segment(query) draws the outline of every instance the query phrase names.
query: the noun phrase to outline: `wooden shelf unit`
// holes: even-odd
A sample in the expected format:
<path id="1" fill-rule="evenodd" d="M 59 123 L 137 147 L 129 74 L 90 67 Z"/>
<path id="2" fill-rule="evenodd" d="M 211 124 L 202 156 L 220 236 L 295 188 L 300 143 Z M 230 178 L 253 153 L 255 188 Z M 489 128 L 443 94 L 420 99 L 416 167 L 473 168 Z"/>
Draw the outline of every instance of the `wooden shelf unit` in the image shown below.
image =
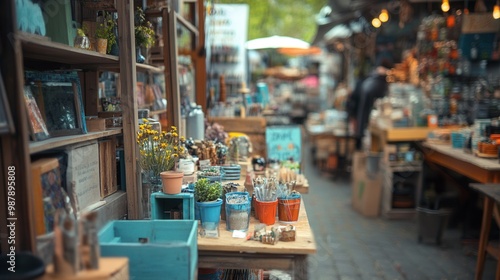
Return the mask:
<path id="1" fill-rule="evenodd" d="M 48 38 L 41 36 L 28 34 L 23 32 L 16 32 L 16 37 L 21 44 L 24 57 L 29 59 L 69 65 L 73 68 L 77 68 L 81 67 L 86 68 L 96 68 L 106 66 L 113 66 L 118 69 L 119 58 L 116 56 L 97 53 L 99 52 L 76 48 L 60 43 L 50 41 Z"/>
<path id="2" fill-rule="evenodd" d="M 51 138 L 43 141 L 35 142 L 30 142 L 29 146 L 30 154 L 33 154 L 47 150 L 52 149 L 58 148 L 74 144 L 97 139 L 118 135 L 122 134 L 122 129 L 111 129 L 106 131 L 98 132 L 90 132 L 86 134 L 82 134 L 76 135 L 66 136 Z"/>
<path id="3" fill-rule="evenodd" d="M 136 98 L 134 92 L 136 85 L 136 70 L 158 71 L 157 67 L 145 66 L 136 66 L 135 58 L 132 54 L 135 47 L 132 42 L 134 31 L 133 22 L 134 6 L 126 1 L 116 1 L 116 11 L 118 15 L 118 43 L 120 47 L 120 57 L 102 54 L 92 51 L 80 49 L 52 41 L 43 37 L 24 33 L 18 30 L 16 23 L 16 0 L 0 1 L 0 9 L 7 12 L 0 19 L 0 47 L 1 51 L 0 69 L 5 85 L 8 104 L 13 115 L 15 132 L 0 135 L 0 154 L 2 154 L 0 165 L 5 171 L 9 166 L 15 168 L 15 195 L 16 207 L 15 216 L 21 223 L 16 223 L 16 251 L 36 251 L 37 247 L 33 201 L 34 201 L 31 170 L 31 155 L 96 139 L 119 136 L 123 138 L 125 174 L 125 179 L 128 185 L 127 192 L 118 192 L 103 199 L 109 202 L 97 209 L 102 215 L 100 223 L 105 223 L 109 219 L 121 219 L 126 214 L 130 220 L 141 217 L 141 195 L 137 187 L 140 183 L 140 171 L 138 167 L 135 135 L 138 124 Z M 98 72 L 109 69 L 120 73 L 121 100 L 123 105 L 123 128 L 99 132 L 53 138 L 38 142 L 29 142 L 29 126 L 24 97 L 24 69 L 36 64 L 36 69 L 41 70 L 63 69 L 68 70 L 79 70 L 85 106 L 85 114 L 91 116 L 93 112 L 87 108 L 97 105 Z M 0 249 L 8 248 L 7 239 L 7 229 L 0 229 Z M 7 205 L 7 192 L 0 192 L 0 204 Z M 0 217 L 5 220 L 8 218 L 7 208 L 0 208 Z M 1 174 L 0 181 L 7 182 L 6 174 Z"/>

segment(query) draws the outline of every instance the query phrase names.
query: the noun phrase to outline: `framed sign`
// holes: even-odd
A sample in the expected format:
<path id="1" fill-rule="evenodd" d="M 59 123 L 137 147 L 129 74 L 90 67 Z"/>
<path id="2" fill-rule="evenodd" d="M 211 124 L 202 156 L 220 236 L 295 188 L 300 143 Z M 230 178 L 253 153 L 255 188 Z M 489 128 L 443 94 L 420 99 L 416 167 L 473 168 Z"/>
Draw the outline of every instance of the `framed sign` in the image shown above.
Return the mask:
<path id="1" fill-rule="evenodd" d="M 14 128 L 12 118 L 10 111 L 9 104 L 7 99 L 7 95 L 3 80 L 1 73 L 0 74 L 0 134 L 12 133 L 14 132 Z"/>
<path id="2" fill-rule="evenodd" d="M 45 140 L 45 139 L 49 138 L 49 133 L 46 124 L 31 90 L 30 86 L 24 86 L 24 97 L 27 110 L 30 127 L 30 132 L 32 140 L 35 141 Z"/>
<path id="3" fill-rule="evenodd" d="M 26 77 L 26 85 L 30 90 L 35 99 L 48 131 L 51 136 L 62 136 L 87 133 L 83 105 L 80 82 L 79 78 L 76 72 L 54 71 L 56 72 L 37 72 L 27 71 L 25 75 Z"/>
<path id="4" fill-rule="evenodd" d="M 266 143 L 267 155 L 268 159 L 275 159 L 281 161 L 291 160 L 295 162 L 301 162 L 301 152 L 302 132 L 300 126 L 272 126 L 266 128 Z"/>

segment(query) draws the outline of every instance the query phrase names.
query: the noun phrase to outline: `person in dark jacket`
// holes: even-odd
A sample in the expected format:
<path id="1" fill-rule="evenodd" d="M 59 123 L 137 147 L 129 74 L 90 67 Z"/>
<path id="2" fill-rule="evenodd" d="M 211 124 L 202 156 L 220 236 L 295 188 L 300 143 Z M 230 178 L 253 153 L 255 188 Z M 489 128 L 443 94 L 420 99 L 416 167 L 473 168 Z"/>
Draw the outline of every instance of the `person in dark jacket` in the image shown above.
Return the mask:
<path id="1" fill-rule="evenodd" d="M 364 134 L 369 122 L 369 118 L 374 104 L 376 100 L 387 95 L 388 89 L 387 74 L 392 65 L 389 60 L 384 59 L 380 63 L 369 76 L 357 84 L 349 99 L 347 106 L 347 111 L 349 118 L 349 122 L 353 127 L 353 136 L 356 140 L 356 149 L 359 150 L 362 148 L 362 141 Z"/>

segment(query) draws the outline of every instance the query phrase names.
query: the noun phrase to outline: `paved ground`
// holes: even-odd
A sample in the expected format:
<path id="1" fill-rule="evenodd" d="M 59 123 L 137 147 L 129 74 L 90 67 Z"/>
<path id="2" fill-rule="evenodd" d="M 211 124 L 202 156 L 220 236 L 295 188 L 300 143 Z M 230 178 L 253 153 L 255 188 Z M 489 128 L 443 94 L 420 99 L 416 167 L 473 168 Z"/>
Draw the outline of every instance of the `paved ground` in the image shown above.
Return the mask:
<path id="1" fill-rule="evenodd" d="M 322 175 L 313 166 L 305 166 L 305 174 L 309 181 L 310 189 L 309 194 L 303 195 L 310 223 L 314 232 L 318 249 L 317 254 L 309 257 L 309 279 L 319 280 L 324 279 L 356 280 L 367 279 L 379 279 L 394 280 L 398 279 L 433 280 L 456 279 L 465 280 L 474 279 L 474 275 L 477 252 L 477 246 L 473 244 L 465 245 L 461 241 L 459 229 L 448 229 L 444 232 L 441 246 L 429 241 L 419 244 L 417 240 L 417 226 L 415 220 L 389 220 L 382 218 L 368 219 L 355 212 L 351 206 L 351 190 L 349 176 L 345 178 L 333 178 Z M 494 279 L 494 263 L 492 258 L 488 258 L 483 279 Z M 304 162 L 310 163 L 307 157 Z"/>

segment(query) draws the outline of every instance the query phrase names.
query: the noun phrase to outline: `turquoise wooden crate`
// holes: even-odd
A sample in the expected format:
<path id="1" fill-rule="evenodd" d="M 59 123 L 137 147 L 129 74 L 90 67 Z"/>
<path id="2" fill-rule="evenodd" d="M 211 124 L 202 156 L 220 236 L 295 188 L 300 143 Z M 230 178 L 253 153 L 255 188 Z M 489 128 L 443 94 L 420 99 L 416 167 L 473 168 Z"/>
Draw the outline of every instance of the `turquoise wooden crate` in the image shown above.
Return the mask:
<path id="1" fill-rule="evenodd" d="M 194 220 L 118 220 L 110 222 L 102 228 L 99 234 L 100 247 L 102 256 L 124 256 L 129 258 L 130 280 L 185 279 L 195 279 L 196 277 L 198 259 L 197 244 L 197 232 L 198 222 Z"/>
<path id="2" fill-rule="evenodd" d="M 151 193 L 151 219 L 155 220 L 158 219 L 173 219 L 171 214 L 175 211 L 180 211 L 182 215 L 181 219 L 188 220 L 195 220 L 194 209 L 194 197 L 193 193 L 181 193 L 173 195 L 167 194 L 161 192 Z"/>

